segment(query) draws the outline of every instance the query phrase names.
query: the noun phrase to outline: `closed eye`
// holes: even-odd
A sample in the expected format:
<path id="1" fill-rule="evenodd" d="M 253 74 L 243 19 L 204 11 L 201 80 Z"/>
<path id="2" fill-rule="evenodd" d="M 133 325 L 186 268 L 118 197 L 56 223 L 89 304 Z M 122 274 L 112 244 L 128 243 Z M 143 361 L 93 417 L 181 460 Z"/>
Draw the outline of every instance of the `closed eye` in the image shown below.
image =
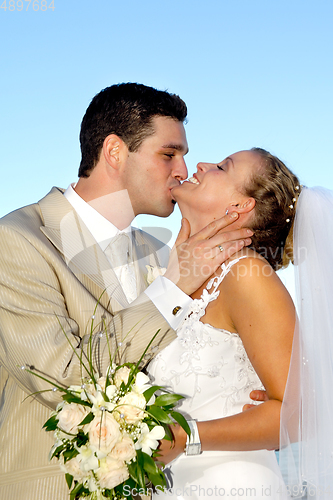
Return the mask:
<path id="1" fill-rule="evenodd" d="M 222 165 L 217 165 L 217 168 L 221 170 L 225 170 L 224 169 Z"/>
<path id="2" fill-rule="evenodd" d="M 165 157 L 166 156 L 171 159 L 172 158 L 175 156 L 174 153 L 170 153 L 170 154 L 165 153 Z"/>

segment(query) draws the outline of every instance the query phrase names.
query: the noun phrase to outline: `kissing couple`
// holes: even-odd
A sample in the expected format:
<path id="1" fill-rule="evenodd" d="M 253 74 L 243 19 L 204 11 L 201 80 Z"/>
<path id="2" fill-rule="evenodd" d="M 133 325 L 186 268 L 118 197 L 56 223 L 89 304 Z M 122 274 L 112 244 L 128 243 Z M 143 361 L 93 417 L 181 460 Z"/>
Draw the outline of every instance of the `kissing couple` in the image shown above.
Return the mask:
<path id="1" fill-rule="evenodd" d="M 330 202 L 330 192 L 307 190 L 281 160 L 260 147 L 234 153 L 216 163 L 199 163 L 193 177 L 188 180 L 184 157 L 188 150 L 184 126 L 187 113 L 185 102 L 177 96 L 142 85 L 129 83 L 109 86 L 93 98 L 82 120 L 80 138 L 82 156 L 78 182 L 65 189 L 54 188 L 39 202 L 12 212 L 1 220 L 0 327 L 0 382 L 1 386 L 0 429 L 1 454 L 0 497 L 21 500 L 62 500 L 69 494 L 59 466 L 46 461 L 53 439 L 40 429 L 60 399 L 56 392 L 45 392 L 46 383 L 19 368 L 27 362 L 67 386 L 80 383 L 80 364 L 65 336 L 81 352 L 91 347 L 101 375 L 106 371 L 109 360 L 108 341 L 117 349 L 120 362 L 136 362 L 156 331 L 160 331 L 146 358 L 146 368 L 155 384 L 167 386 L 185 397 L 179 408 L 189 422 L 191 438 L 178 425 L 172 426 L 174 442 L 162 441 L 159 448 L 161 461 L 167 464 L 171 487 L 153 496 L 183 498 L 190 487 L 191 497 L 231 495 L 238 499 L 250 488 L 253 498 L 287 498 L 289 484 L 284 484 L 274 451 L 279 446 L 301 440 L 305 401 L 302 390 L 304 381 L 312 386 L 316 371 L 300 372 L 299 358 L 306 346 L 292 299 L 275 272 L 300 255 L 292 237 L 307 232 L 297 227 L 307 209 Z M 177 202 L 182 214 L 182 226 L 172 252 L 154 237 L 130 225 L 136 215 L 147 214 L 168 217 Z M 86 328 L 93 310 L 97 322 L 108 324 L 109 340 L 95 334 L 90 345 Z M 306 359 L 324 367 L 330 351 L 320 361 L 313 347 Z M 304 281 L 308 293 L 306 311 L 313 312 L 309 289 L 321 287 L 312 281 Z M 300 259 L 299 268 L 314 275 L 307 254 Z M 309 404 L 316 413 L 320 396 L 309 396 Z M 29 404 L 20 404 L 27 395 L 40 391 Z M 327 236 L 322 219 L 312 224 Z M 308 430 L 312 440 L 318 428 Z M 288 397 L 285 411 L 283 404 L 285 391 Z M 251 397 L 263 404 L 252 404 Z M 281 409 L 285 418 L 280 425 Z M 314 232 L 306 237 L 312 242 Z"/>

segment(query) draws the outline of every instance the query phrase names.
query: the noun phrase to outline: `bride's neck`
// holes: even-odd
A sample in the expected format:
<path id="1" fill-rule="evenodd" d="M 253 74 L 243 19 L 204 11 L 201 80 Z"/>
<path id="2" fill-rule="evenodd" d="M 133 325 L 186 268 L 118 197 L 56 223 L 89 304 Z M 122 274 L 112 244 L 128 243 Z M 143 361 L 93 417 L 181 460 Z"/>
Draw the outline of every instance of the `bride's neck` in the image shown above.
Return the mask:
<path id="1" fill-rule="evenodd" d="M 190 236 L 194 235 L 207 226 L 211 223 L 215 221 L 220 220 L 216 217 L 212 218 L 213 217 L 194 217 L 188 214 L 189 215 L 183 215 L 184 219 L 185 218 L 189 221 L 191 230 L 190 232 Z M 230 224 L 223 230 L 220 232 L 225 232 L 242 228 L 247 226 L 239 219 L 238 219 Z"/>
<path id="2" fill-rule="evenodd" d="M 188 214 L 187 215 L 183 215 L 183 217 L 187 219 L 189 221 L 191 230 L 190 235 L 191 236 L 197 233 L 205 227 L 215 219 L 199 217 L 194 217 Z"/>

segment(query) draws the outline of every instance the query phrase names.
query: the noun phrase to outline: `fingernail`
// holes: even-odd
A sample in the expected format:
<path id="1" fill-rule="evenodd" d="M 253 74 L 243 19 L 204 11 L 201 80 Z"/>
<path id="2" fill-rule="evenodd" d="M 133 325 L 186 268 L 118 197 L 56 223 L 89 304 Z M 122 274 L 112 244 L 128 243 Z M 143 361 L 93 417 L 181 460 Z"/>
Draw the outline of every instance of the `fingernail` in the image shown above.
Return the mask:
<path id="1" fill-rule="evenodd" d="M 234 212 L 230 214 L 230 217 L 233 218 L 237 218 L 238 217 L 238 213 L 236 212 Z"/>
<path id="2" fill-rule="evenodd" d="M 251 239 L 250 238 L 246 238 L 248 239 L 245 239 L 245 245 L 249 245 L 251 243 Z"/>
<path id="3" fill-rule="evenodd" d="M 247 231 L 247 235 L 248 234 L 251 236 L 254 234 L 252 230 L 248 229 Z"/>

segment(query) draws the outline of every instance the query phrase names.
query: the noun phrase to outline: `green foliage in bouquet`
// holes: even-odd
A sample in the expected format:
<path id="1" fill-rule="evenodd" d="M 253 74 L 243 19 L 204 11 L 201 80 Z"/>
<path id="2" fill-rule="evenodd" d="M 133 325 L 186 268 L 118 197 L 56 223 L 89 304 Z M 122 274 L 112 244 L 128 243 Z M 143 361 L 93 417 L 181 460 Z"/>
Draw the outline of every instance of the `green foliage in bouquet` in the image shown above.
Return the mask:
<path id="1" fill-rule="evenodd" d="M 111 353 L 109 338 L 106 327 L 104 328 L 109 350 L 110 363 L 105 375 L 100 377 L 93 365 L 92 342 L 94 331 L 94 315 L 92 315 L 87 357 L 80 356 L 72 345 L 73 351 L 80 358 L 81 374 L 81 385 L 64 387 L 49 380 L 32 367 L 26 366 L 25 370 L 53 385 L 52 390 L 60 391 L 62 400 L 44 425 L 45 431 L 54 433 L 55 443 L 50 452 L 49 458 L 57 458 L 64 473 L 70 492 L 70 500 L 86 499 L 93 500 L 132 498 L 132 491 L 147 492 L 150 487 L 161 488 L 167 486 L 164 472 L 158 467 L 158 450 L 159 440 L 166 439 L 172 441 L 173 437 L 169 426 L 177 422 L 190 434 L 190 429 L 184 417 L 174 409 L 183 396 L 171 393 L 161 386 L 151 385 L 149 377 L 139 368 L 146 353 L 159 332 L 154 335 L 137 363 L 125 363 L 119 366 L 115 362 L 115 353 Z"/>

